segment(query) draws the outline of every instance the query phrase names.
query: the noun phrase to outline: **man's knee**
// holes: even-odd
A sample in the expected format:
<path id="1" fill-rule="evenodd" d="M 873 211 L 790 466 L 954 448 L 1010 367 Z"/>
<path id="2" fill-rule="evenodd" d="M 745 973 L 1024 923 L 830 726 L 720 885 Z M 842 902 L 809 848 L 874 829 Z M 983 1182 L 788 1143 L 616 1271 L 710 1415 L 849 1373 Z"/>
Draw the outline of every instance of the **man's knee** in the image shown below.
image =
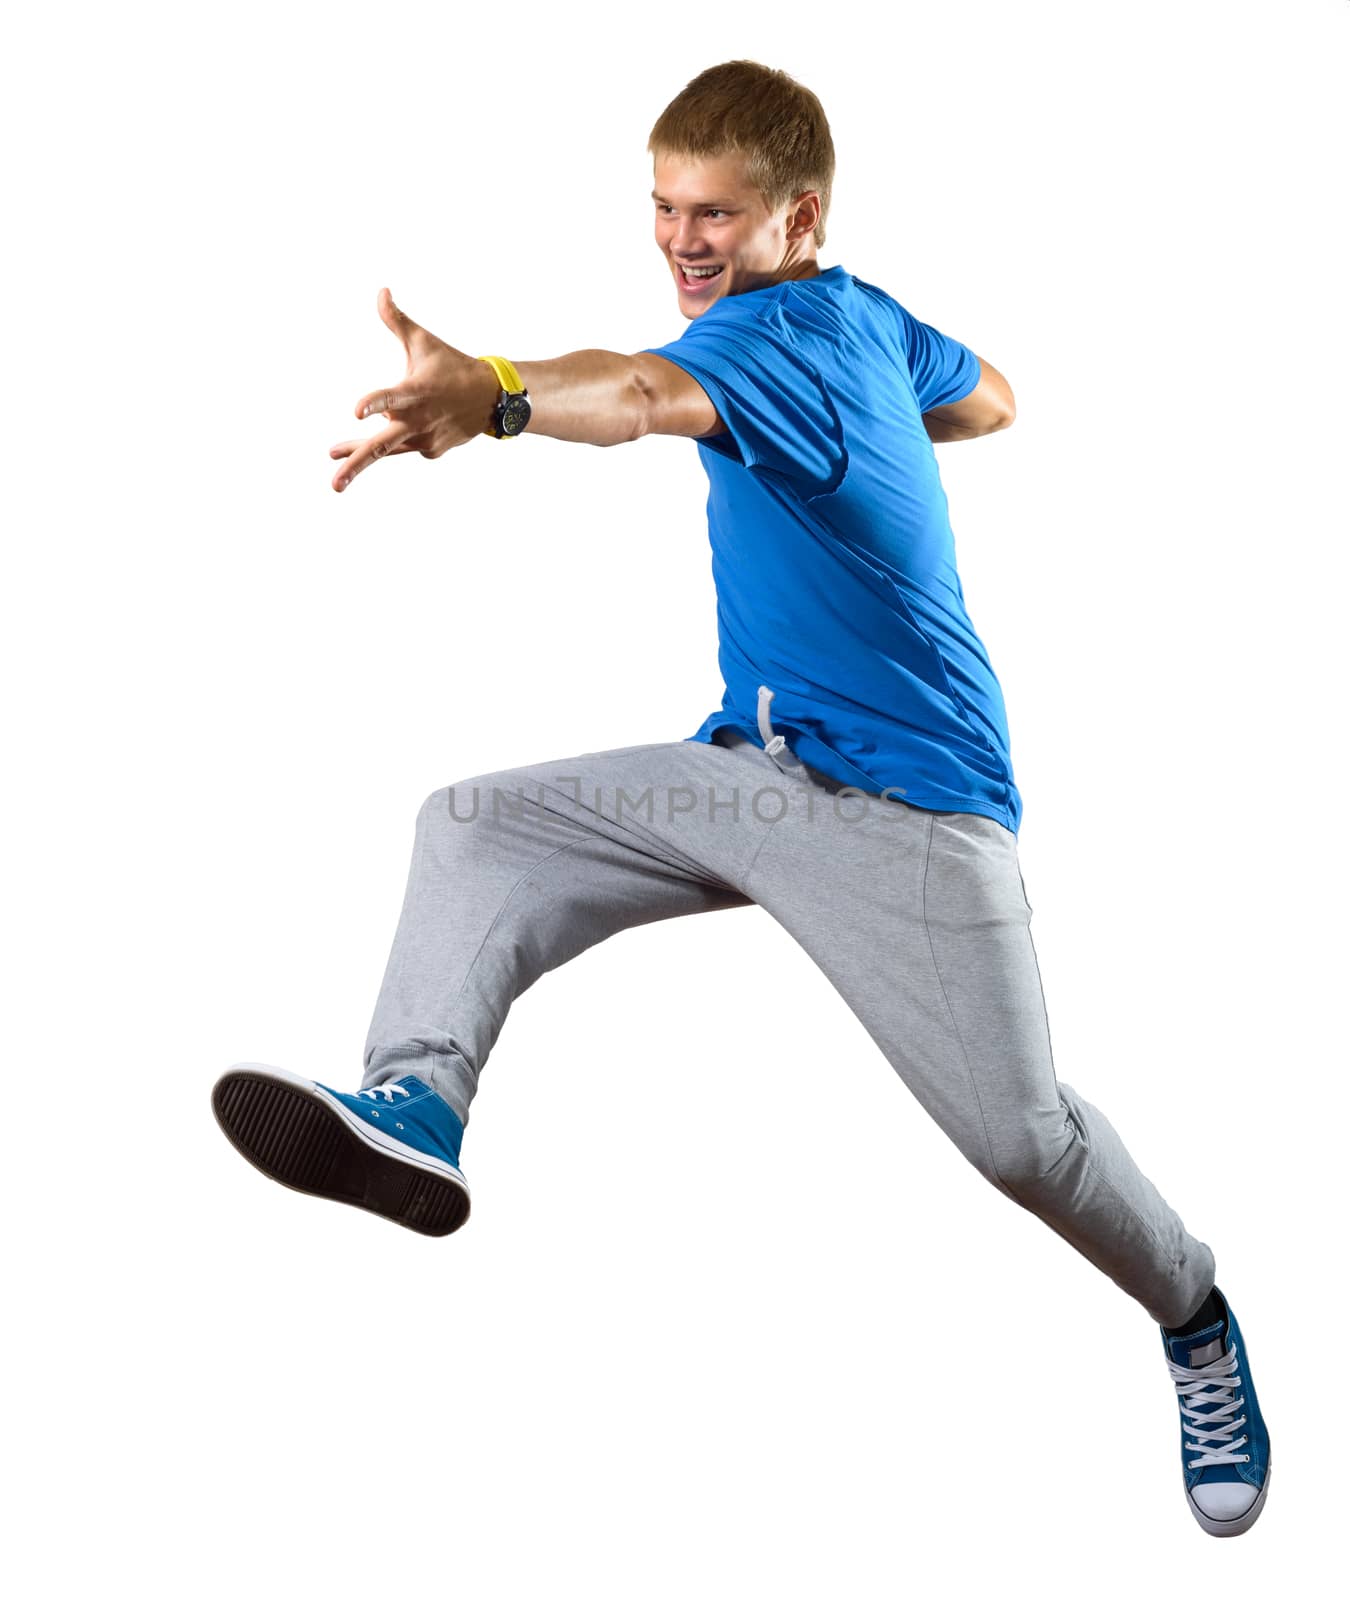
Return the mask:
<path id="1" fill-rule="evenodd" d="M 995 1181 L 1013 1193 L 1042 1184 L 1075 1149 L 1084 1145 L 1082 1132 L 1062 1092 L 1056 1109 L 1047 1111 L 1018 1110 L 991 1135 L 992 1161 Z"/>
<path id="2" fill-rule="evenodd" d="M 503 817 L 521 816 L 532 792 L 522 769 L 485 773 L 465 778 L 435 790 L 423 801 L 418 817 L 418 822 L 463 823 L 499 820 Z"/>

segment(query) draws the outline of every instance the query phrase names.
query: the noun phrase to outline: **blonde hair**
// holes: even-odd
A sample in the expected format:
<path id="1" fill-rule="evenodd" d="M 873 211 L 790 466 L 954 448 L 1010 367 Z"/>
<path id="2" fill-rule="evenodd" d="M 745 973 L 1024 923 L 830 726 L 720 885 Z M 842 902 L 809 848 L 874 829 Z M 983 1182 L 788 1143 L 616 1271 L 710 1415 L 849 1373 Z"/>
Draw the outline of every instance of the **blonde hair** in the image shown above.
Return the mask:
<path id="1" fill-rule="evenodd" d="M 710 67 L 692 79 L 661 113 L 650 134 L 647 149 L 652 155 L 699 160 L 739 153 L 746 158 L 746 180 L 761 193 L 771 213 L 780 211 L 806 191 L 816 191 L 822 211 L 813 235 L 817 248 L 823 247 L 836 158 L 828 122 L 818 97 L 783 71 L 741 58 Z"/>

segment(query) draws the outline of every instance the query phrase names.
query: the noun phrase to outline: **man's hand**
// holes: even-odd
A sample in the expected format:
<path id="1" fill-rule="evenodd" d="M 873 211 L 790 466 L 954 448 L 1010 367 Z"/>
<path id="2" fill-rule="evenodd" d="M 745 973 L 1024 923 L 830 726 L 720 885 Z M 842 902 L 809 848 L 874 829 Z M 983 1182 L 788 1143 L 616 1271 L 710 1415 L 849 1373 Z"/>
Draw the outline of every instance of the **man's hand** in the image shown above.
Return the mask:
<path id="1" fill-rule="evenodd" d="M 342 442 L 329 448 L 331 458 L 347 460 L 331 486 L 340 493 L 365 466 L 385 456 L 413 451 L 433 459 L 479 435 L 487 428 L 501 387 L 490 365 L 451 347 L 408 318 L 394 303 L 388 289 L 382 288 L 377 303 L 381 318 L 403 343 L 407 358 L 407 372 L 399 387 L 373 391 L 358 401 L 354 411 L 359 418 L 379 412 L 389 417 L 389 425 L 373 437 Z"/>

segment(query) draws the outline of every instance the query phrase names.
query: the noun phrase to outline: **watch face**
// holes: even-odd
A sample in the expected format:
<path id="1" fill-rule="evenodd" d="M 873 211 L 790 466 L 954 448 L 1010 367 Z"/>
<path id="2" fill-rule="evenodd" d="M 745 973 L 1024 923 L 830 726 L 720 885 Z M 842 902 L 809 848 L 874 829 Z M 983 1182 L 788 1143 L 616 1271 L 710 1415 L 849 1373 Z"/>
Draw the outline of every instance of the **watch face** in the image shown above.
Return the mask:
<path id="1" fill-rule="evenodd" d="M 504 436 L 512 436 L 520 433 L 530 420 L 531 412 L 530 402 L 525 393 L 508 395 L 502 408 L 500 429 Z"/>

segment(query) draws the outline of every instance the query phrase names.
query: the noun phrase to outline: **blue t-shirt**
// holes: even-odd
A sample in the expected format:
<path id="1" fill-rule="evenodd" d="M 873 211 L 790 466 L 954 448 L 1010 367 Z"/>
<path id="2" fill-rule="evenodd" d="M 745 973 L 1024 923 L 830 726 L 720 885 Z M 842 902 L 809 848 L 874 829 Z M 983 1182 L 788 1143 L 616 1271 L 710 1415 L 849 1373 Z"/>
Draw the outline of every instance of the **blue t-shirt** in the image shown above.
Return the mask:
<path id="1" fill-rule="evenodd" d="M 969 395 L 979 381 L 979 360 L 969 348 L 916 319 L 890 295 L 834 266 L 817 275 L 715 300 L 672 343 L 647 349 L 685 369 L 704 387 L 726 430 L 696 442 L 711 487 L 707 503 L 724 697 L 689 741 L 710 742 L 717 727 L 730 726 L 759 742 L 759 685 L 772 689 L 771 723 L 801 761 L 868 794 L 890 793 L 915 807 L 990 815 L 1016 834 L 1021 818 L 1001 688 L 965 608 L 944 488 L 921 414 Z"/>

